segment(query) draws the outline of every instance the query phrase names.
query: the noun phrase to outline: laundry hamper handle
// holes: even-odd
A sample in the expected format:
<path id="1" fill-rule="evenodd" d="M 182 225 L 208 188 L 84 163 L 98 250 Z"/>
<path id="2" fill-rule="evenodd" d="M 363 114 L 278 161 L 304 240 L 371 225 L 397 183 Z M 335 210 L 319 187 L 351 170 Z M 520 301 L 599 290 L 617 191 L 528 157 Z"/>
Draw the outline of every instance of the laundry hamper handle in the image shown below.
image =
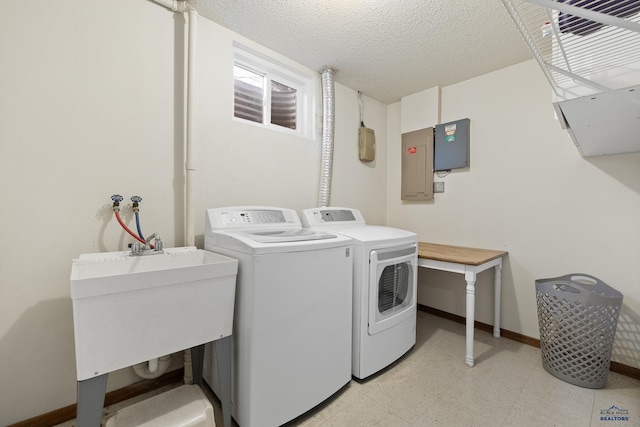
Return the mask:
<path id="1" fill-rule="evenodd" d="M 569 298 L 584 304 L 610 304 L 615 300 L 621 301 L 623 297 L 621 293 L 595 277 L 584 273 L 574 273 L 554 278 L 536 280 L 536 291 L 563 298 Z"/>

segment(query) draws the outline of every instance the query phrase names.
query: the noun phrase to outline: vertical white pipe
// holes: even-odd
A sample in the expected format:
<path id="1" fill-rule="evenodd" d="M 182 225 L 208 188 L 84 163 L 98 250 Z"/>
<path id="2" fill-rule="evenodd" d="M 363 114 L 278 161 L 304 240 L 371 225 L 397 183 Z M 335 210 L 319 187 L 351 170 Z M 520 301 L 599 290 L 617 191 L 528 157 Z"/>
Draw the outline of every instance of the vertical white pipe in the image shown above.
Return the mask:
<path id="1" fill-rule="evenodd" d="M 323 116 L 322 135 L 321 164 L 320 187 L 318 201 L 318 207 L 325 207 L 329 206 L 330 200 L 332 173 L 333 153 L 335 122 L 334 124 L 335 114 L 335 96 L 334 83 L 335 69 L 325 65 L 321 71 L 322 75 L 322 86 Z"/>
<path id="2" fill-rule="evenodd" d="M 185 183 L 185 246 L 195 246 L 195 234 L 193 209 L 194 203 L 194 183 L 196 170 L 193 152 L 194 152 L 194 139 L 195 119 L 193 110 L 195 89 L 195 62 L 196 42 L 197 20 L 198 15 L 196 9 L 190 8 L 188 11 L 188 38 L 187 93 L 186 110 L 187 108 L 187 127 L 185 147 L 185 173 L 186 171 Z"/>
<path id="3" fill-rule="evenodd" d="M 194 194 L 194 182 L 196 170 L 194 160 L 194 126 L 195 120 L 193 110 L 193 102 L 195 90 L 195 57 L 196 45 L 197 11 L 193 8 L 187 6 L 187 2 L 183 0 L 153 0 L 157 3 L 170 9 L 175 12 L 183 13 L 188 26 L 187 68 L 186 111 L 185 162 L 185 246 L 195 246 L 195 232 L 193 216 Z M 192 384 L 192 367 L 190 350 L 186 349 L 184 353 L 184 380 L 186 384 Z"/>
<path id="4" fill-rule="evenodd" d="M 195 180 L 196 170 L 194 156 L 194 145 L 195 116 L 194 112 L 195 78 L 195 63 L 197 20 L 198 15 L 195 9 L 189 7 L 188 14 L 188 35 L 187 82 L 186 111 L 187 109 L 186 126 L 185 155 L 185 246 L 195 246 L 194 208 Z M 193 369 L 191 361 L 191 354 L 189 349 L 184 351 L 184 380 L 185 384 L 191 384 L 193 381 Z"/>

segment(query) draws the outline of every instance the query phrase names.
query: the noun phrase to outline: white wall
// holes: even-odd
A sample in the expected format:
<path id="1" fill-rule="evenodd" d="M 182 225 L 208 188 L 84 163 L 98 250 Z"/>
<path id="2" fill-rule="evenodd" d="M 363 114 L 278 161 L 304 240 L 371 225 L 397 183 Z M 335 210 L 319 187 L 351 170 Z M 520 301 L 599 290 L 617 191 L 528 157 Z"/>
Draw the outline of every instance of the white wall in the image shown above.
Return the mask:
<path id="1" fill-rule="evenodd" d="M 261 205 L 284 206 L 294 209 L 303 209 L 317 206 L 320 168 L 320 154 L 322 114 L 320 76 L 316 73 L 317 81 L 316 140 L 313 141 L 275 131 L 266 131 L 258 126 L 232 119 L 233 91 L 232 67 L 223 67 L 221 63 L 232 64 L 233 58 L 232 41 L 236 40 L 258 51 L 269 52 L 253 42 L 202 18 L 198 24 L 200 32 L 197 79 L 199 96 L 196 111 L 198 115 L 198 166 L 201 195 L 199 203 L 202 211 L 209 207 L 255 204 Z M 378 149 L 376 162 L 364 163 L 358 160 L 358 143 L 359 109 L 356 91 L 335 82 L 335 139 L 331 205 L 356 207 L 379 223 L 385 223 L 386 216 L 386 106 L 364 96 L 365 123 L 376 131 Z M 281 56 L 271 53 L 275 58 L 291 67 L 307 73 L 312 72 Z M 204 215 L 196 221 L 196 230 L 202 230 Z M 195 242 L 202 244 L 203 236 L 199 235 Z"/>
<path id="2" fill-rule="evenodd" d="M 173 161 L 176 142 L 174 68 L 181 54 L 174 51 L 174 15 L 148 1 L 90 1 L 64 2 L 13 2 L 4 6 L 0 21 L 0 94 L 0 183 L 4 205 L 1 228 L 0 265 L 1 288 L 0 306 L 0 426 L 75 403 L 75 365 L 72 316 L 69 283 L 71 259 L 82 253 L 121 250 L 128 241 L 113 218 L 110 201 L 111 194 L 142 195 L 142 229 L 158 231 L 169 245 L 182 238 L 182 231 L 172 218 L 182 194 L 174 191 L 174 181 L 182 166 Z M 136 377 L 128 372 L 110 377 L 109 389 L 118 388 Z M 131 222 L 131 210 L 122 213 Z"/>
<path id="3" fill-rule="evenodd" d="M 404 227 L 417 232 L 422 241 L 509 251 L 503 270 L 502 328 L 532 337 L 538 337 L 534 280 L 578 272 L 592 274 L 624 293 L 625 311 L 621 317 L 613 359 L 632 366 L 640 367 L 640 336 L 636 326 L 640 311 L 640 221 L 640 155 L 585 159 L 580 156 L 567 133 L 561 129 L 553 115 L 550 88 L 533 60 L 454 85 L 442 88 L 442 122 L 466 118 L 471 120 L 470 167 L 435 180 L 445 182 L 445 193 L 437 194 L 433 203 L 401 202 L 400 197 L 400 136 L 402 103 L 389 105 L 388 138 L 388 223 L 392 226 Z M 464 280 L 460 275 L 422 270 L 419 276 L 419 303 L 464 316 Z M 476 319 L 492 325 L 492 271 L 479 275 L 476 291 Z M 621 328 L 630 333 L 621 334 Z"/>
<path id="4" fill-rule="evenodd" d="M 170 247 L 184 242 L 183 222 L 184 26 L 182 18 L 147 0 L 37 0 L 5 4 L 0 20 L 0 184 L 4 204 L 0 234 L 0 425 L 10 424 L 74 403 L 76 386 L 72 315 L 69 285 L 71 259 L 83 253 L 122 250 L 130 240 L 113 220 L 110 195 L 142 195 L 142 224 L 147 233 L 158 231 Z M 367 164 L 357 161 L 358 102 L 355 91 L 336 83 L 336 136 L 332 204 L 359 207 L 369 222 L 416 230 L 425 241 L 509 250 L 503 276 L 503 328 L 537 337 L 533 280 L 574 271 L 593 273 L 624 293 L 629 323 L 640 313 L 639 264 L 640 157 L 632 156 L 582 160 L 566 134 L 553 119 L 548 86 L 533 63 L 526 63 L 442 89 L 442 120 L 471 118 L 471 168 L 445 177 L 446 189 L 432 204 L 400 203 L 400 103 L 387 107 L 365 97 L 365 124 L 376 131 L 376 162 Z M 202 245 L 203 210 L 209 207 L 242 204 L 270 204 L 300 209 L 317 205 L 320 143 L 232 121 L 231 117 L 233 39 L 263 49 L 202 18 L 199 22 L 197 122 L 196 244 Z M 464 315 L 464 290 L 458 278 L 421 271 L 420 303 Z M 478 282 L 478 320 L 491 323 L 490 277 L 481 275 Z M 109 391 L 138 380 L 128 369 L 109 376 Z M 627 363 L 636 366 L 637 352 L 629 351 Z M 131 225 L 132 213 L 125 206 L 123 216 Z"/>
<path id="5" fill-rule="evenodd" d="M 143 232 L 159 232 L 169 247 L 183 245 L 184 156 L 183 151 L 184 100 L 184 19 L 147 0 L 70 0 L 62 3 L 39 0 L 6 4 L 0 17 L 0 159 L 0 185 L 4 202 L 0 236 L 0 425 L 10 424 L 75 403 L 76 389 L 72 307 L 69 291 L 70 260 L 83 253 L 123 250 L 129 241 L 113 217 L 110 196 L 116 192 L 125 196 L 123 218 L 133 226 L 128 198 L 135 193 L 142 196 L 141 212 Z M 196 243 L 202 246 L 205 208 L 241 204 L 262 204 L 299 209 L 316 206 L 320 155 L 319 142 L 232 121 L 232 41 L 239 40 L 258 50 L 266 50 L 202 18 L 198 23 L 198 95 L 196 101 Z M 355 91 L 336 83 L 336 142 L 332 204 L 352 204 L 380 224 L 386 220 L 386 107 L 365 97 L 365 123 L 376 130 L 379 157 L 375 165 L 362 165 L 357 159 L 358 104 Z M 108 391 L 139 380 L 128 368 L 109 376 Z"/>
<path id="6" fill-rule="evenodd" d="M 386 224 L 387 162 L 387 154 L 386 141 L 387 136 L 386 119 L 387 115 L 386 106 L 363 95 L 364 122 L 366 126 L 374 130 L 376 141 L 375 160 L 371 162 L 363 162 L 359 160 L 358 129 L 360 125 L 360 119 L 357 93 L 352 90 L 341 85 L 336 84 L 336 128 L 335 132 L 336 144 L 334 149 L 333 178 L 331 205 L 357 208 L 362 212 L 368 223 L 382 225 Z M 385 200 L 385 204 L 378 203 L 381 197 Z"/>

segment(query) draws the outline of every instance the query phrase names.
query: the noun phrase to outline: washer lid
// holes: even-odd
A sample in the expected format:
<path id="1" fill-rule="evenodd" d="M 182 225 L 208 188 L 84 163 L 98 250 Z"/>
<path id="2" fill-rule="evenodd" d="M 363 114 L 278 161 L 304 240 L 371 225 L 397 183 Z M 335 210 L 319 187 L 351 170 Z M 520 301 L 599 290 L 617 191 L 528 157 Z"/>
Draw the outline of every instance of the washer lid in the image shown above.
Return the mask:
<path id="1" fill-rule="evenodd" d="M 338 247 L 351 246 L 352 240 L 343 234 L 300 228 L 295 230 L 289 229 L 231 230 L 227 231 L 216 231 L 205 234 L 205 250 L 224 253 L 228 251 L 255 255 L 320 250 Z"/>
<path id="2" fill-rule="evenodd" d="M 248 238 L 257 242 L 264 243 L 272 243 L 293 242 L 328 239 L 334 239 L 338 236 L 329 233 L 307 229 L 299 229 L 295 230 L 287 229 L 282 230 L 274 229 L 268 229 L 268 230 L 244 232 L 237 232 L 237 234 L 243 234 Z"/>

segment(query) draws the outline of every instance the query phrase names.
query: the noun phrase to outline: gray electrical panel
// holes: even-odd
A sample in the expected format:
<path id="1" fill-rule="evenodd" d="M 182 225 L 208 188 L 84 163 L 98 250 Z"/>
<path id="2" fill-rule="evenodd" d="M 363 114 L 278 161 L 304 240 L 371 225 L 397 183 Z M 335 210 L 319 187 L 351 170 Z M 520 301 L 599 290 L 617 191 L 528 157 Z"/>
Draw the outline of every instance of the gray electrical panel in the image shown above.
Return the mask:
<path id="1" fill-rule="evenodd" d="M 469 141 L 470 139 L 470 119 L 464 119 L 437 125 L 435 127 L 434 166 L 434 171 L 442 171 L 469 167 L 470 159 Z"/>

